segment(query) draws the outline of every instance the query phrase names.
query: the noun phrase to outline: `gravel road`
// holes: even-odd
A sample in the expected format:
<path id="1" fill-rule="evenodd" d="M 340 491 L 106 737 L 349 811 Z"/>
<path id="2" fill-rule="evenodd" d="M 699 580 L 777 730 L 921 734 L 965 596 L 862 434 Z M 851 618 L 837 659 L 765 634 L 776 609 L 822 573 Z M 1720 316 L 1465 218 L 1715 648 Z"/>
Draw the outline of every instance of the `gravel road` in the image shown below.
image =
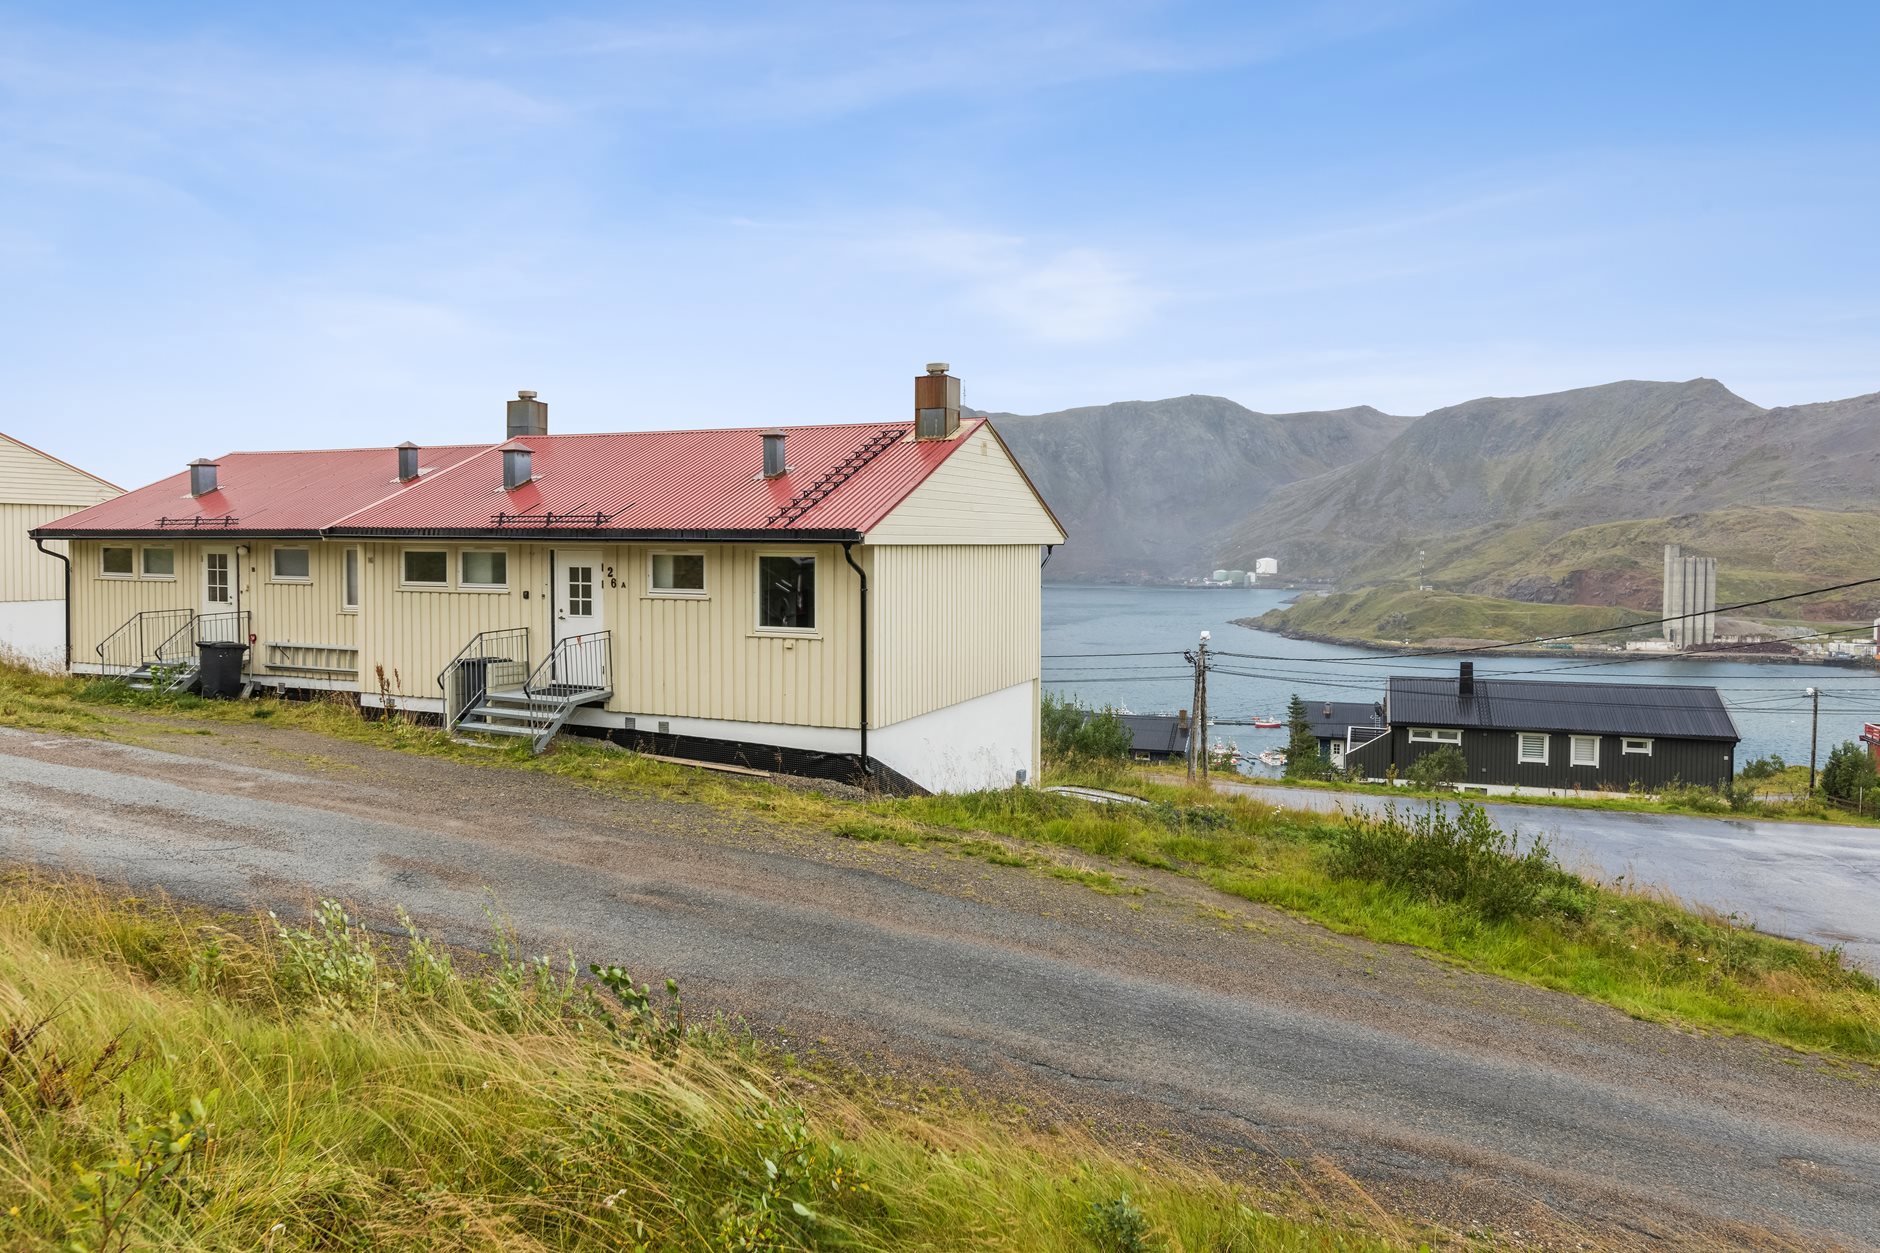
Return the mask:
<path id="1" fill-rule="evenodd" d="M 1880 828 L 1610 811 L 1489 801 L 1485 806 L 1503 829 L 1546 836 L 1566 865 L 1608 878 L 1625 875 L 1630 882 L 1670 892 L 1681 900 L 1740 915 L 1765 931 L 1843 947 L 1850 961 L 1880 976 Z M 1328 812 L 1339 809 L 1377 812 L 1391 799 L 1368 794 L 1219 782 L 1217 786 L 1291 808 Z M 1421 806 L 1425 801 L 1398 801 L 1400 808 Z"/>
<path id="2" fill-rule="evenodd" d="M 721 810 L 603 791 L 518 771 L 413 757 L 262 726 L 148 737 L 159 749 L 0 730 L 0 855 L 11 862 L 78 871 L 214 904 L 300 908 L 312 894 L 339 895 L 383 917 L 399 904 L 452 941 L 476 945 L 486 934 L 486 885 L 532 944 L 626 964 L 643 978 L 677 977 L 694 1006 L 741 1012 L 759 1026 L 832 1039 L 853 1055 L 880 1048 L 973 1074 L 993 1089 L 1028 1085 L 1063 1107 L 1203 1146 L 1212 1158 L 1327 1162 L 1389 1208 L 1457 1228 L 1486 1220 L 1568 1248 L 1589 1232 L 1608 1242 L 1705 1247 L 1754 1241 L 1812 1246 L 1880 1246 L 1880 1072 L 1808 1058 L 1749 1041 L 1688 1036 L 1573 999 L 1453 969 L 1410 952 L 1342 938 L 1170 876 L 1128 870 L 1143 893 L 1109 897 L 1038 872 L 939 853 L 848 841 Z"/>

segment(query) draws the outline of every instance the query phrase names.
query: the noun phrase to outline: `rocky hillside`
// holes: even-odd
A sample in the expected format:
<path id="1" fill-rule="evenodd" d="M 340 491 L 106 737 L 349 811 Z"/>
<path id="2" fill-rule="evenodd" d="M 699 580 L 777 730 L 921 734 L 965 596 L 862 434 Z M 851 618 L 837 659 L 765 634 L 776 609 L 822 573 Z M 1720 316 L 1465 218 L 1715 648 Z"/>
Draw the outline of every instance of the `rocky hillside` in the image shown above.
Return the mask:
<path id="1" fill-rule="evenodd" d="M 1365 407 L 1337 411 L 1272 415 L 1254 412 L 1223 398 L 1193 395 L 1159 401 L 1118 403 L 1038 415 L 988 414 L 1072 536 L 1054 555 L 1045 573 L 1055 580 L 1153 579 L 1194 576 L 1210 569 L 1220 542 L 1277 488 L 1369 456 L 1403 432 L 1412 420 Z"/>

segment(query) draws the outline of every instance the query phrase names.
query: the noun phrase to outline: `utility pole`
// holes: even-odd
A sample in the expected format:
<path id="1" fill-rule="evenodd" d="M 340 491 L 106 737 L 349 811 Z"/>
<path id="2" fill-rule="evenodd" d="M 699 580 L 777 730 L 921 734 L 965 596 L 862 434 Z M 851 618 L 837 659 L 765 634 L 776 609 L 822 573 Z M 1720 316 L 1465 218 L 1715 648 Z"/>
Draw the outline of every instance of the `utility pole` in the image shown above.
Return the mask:
<path id="1" fill-rule="evenodd" d="M 1805 691 L 1811 698 L 1812 705 L 1809 792 L 1811 797 L 1816 789 L 1817 775 L 1816 769 L 1819 719 L 1819 688 L 1809 687 Z"/>
<path id="2" fill-rule="evenodd" d="M 1202 686 L 1202 675 L 1201 660 L 1195 652 L 1184 653 L 1184 657 L 1195 667 L 1191 695 L 1189 732 L 1186 747 L 1187 777 L 1190 784 L 1196 781 L 1196 747 L 1199 741 L 1196 723 L 1201 712 Z"/>
<path id="3" fill-rule="evenodd" d="M 1207 655 L 1211 632 L 1204 630 L 1200 633 L 1197 664 L 1198 706 L 1196 714 L 1196 730 L 1199 734 L 1200 752 L 1200 777 L 1204 784 L 1208 783 L 1210 767 L 1208 731 Z"/>

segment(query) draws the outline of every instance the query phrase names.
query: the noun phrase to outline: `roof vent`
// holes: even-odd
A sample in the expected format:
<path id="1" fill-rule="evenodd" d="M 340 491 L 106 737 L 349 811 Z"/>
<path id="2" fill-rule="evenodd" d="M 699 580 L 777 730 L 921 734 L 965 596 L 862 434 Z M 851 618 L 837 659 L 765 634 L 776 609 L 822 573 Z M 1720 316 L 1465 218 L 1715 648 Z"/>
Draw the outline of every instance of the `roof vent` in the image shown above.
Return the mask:
<path id="1" fill-rule="evenodd" d="M 504 490 L 513 491 L 532 481 L 532 450 L 526 445 L 513 441 L 502 446 Z"/>
<path id="2" fill-rule="evenodd" d="M 1463 698 L 1471 698 L 1474 693 L 1474 671 L 1472 662 L 1465 661 L 1460 663 L 1458 685 L 1458 697 Z"/>
<path id="3" fill-rule="evenodd" d="M 537 392 L 530 390 L 520 390 L 516 399 L 507 402 L 507 438 L 512 439 L 524 436 L 540 436 L 548 434 L 547 404 L 537 399 Z"/>
<path id="4" fill-rule="evenodd" d="M 947 439 L 957 432 L 960 419 L 960 381 L 948 374 L 949 364 L 944 362 L 931 362 L 926 366 L 927 373 L 915 380 L 916 439 Z"/>
<path id="5" fill-rule="evenodd" d="M 217 474 L 218 464 L 206 458 L 200 458 L 189 463 L 190 491 L 191 497 L 199 497 L 216 492 L 218 488 Z"/>
<path id="6" fill-rule="evenodd" d="M 419 446 L 409 440 L 397 446 L 397 477 L 400 482 L 407 483 L 416 480 L 419 476 L 418 460 L 420 451 Z"/>
<path id="7" fill-rule="evenodd" d="M 774 479 L 784 476 L 788 471 L 785 453 L 785 432 L 780 429 L 772 429 L 762 433 L 763 459 L 762 478 Z"/>

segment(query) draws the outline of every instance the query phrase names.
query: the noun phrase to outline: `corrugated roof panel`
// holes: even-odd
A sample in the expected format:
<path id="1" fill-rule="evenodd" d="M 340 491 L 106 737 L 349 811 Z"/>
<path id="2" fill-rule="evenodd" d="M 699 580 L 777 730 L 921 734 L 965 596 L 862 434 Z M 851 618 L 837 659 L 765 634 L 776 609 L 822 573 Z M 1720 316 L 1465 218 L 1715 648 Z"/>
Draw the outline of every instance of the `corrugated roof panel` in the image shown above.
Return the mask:
<path id="1" fill-rule="evenodd" d="M 1392 676 L 1388 685 L 1388 713 L 1394 725 L 1545 731 L 1572 733 L 1731 740 L 1741 739 L 1717 689 L 1709 686 L 1599 683 L 1538 680 L 1475 679 L 1473 697 L 1460 697 L 1456 679 Z"/>

